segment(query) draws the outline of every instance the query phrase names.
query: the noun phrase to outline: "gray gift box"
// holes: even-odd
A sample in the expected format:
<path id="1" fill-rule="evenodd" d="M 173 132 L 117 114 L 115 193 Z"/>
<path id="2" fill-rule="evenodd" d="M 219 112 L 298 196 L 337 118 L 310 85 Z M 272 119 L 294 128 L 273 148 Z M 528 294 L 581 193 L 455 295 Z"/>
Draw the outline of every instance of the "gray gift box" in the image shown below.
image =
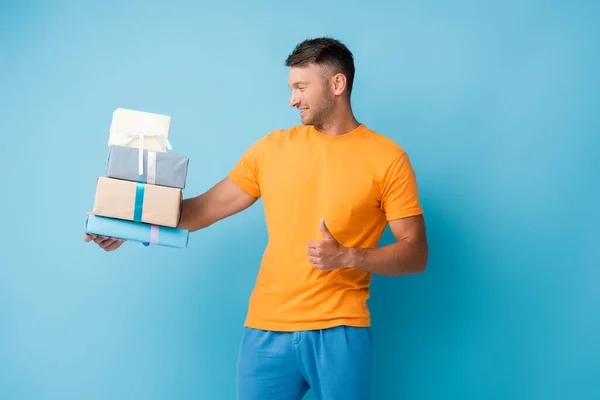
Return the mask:
<path id="1" fill-rule="evenodd" d="M 157 185 L 183 189 L 186 183 L 188 165 L 189 161 L 188 157 L 165 152 L 153 152 L 145 150 L 141 153 L 143 158 L 142 171 L 142 175 L 139 174 L 140 168 L 139 158 L 140 152 L 138 148 L 121 146 L 110 146 L 106 170 L 106 176 L 110 178 L 153 184 Z"/>

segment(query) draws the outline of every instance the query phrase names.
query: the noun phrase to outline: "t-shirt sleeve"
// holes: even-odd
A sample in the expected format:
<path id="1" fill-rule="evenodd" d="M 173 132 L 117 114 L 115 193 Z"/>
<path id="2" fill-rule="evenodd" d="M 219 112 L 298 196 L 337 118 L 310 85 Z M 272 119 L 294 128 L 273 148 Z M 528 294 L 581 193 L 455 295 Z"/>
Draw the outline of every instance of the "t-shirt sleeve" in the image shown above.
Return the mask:
<path id="1" fill-rule="evenodd" d="M 423 214 L 419 199 L 418 187 L 415 174 L 408 156 L 404 151 L 390 165 L 385 175 L 383 180 L 381 202 L 381 207 L 385 213 L 387 221 L 400 218 Z"/>
<path id="2" fill-rule="evenodd" d="M 241 189 L 250 195 L 257 198 L 261 197 L 260 184 L 260 171 L 264 153 L 265 142 L 263 138 L 252 145 L 242 156 L 228 175 Z"/>

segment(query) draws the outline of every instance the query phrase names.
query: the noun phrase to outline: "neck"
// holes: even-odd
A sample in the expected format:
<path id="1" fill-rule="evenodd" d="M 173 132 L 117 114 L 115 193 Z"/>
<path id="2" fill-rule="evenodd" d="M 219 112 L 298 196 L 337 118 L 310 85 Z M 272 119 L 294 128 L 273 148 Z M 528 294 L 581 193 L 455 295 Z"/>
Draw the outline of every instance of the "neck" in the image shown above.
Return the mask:
<path id="1" fill-rule="evenodd" d="M 348 103 L 341 103 L 336 106 L 333 112 L 327 119 L 321 123 L 315 124 L 314 126 L 319 132 L 330 135 L 341 135 L 356 129 L 360 124 L 354 116 L 350 106 Z"/>

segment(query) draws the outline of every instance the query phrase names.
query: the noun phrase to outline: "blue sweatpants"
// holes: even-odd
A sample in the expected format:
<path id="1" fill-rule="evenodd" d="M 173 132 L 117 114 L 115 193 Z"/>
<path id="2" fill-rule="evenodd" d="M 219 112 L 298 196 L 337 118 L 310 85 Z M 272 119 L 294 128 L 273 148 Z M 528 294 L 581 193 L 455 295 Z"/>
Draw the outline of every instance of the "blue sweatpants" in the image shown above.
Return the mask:
<path id="1" fill-rule="evenodd" d="M 310 387 L 317 400 L 370 400 L 372 361 L 372 336 L 370 328 L 339 326 L 333 328 L 311 331 L 289 332 L 275 332 L 244 328 L 238 363 L 238 400 L 301 400 Z"/>

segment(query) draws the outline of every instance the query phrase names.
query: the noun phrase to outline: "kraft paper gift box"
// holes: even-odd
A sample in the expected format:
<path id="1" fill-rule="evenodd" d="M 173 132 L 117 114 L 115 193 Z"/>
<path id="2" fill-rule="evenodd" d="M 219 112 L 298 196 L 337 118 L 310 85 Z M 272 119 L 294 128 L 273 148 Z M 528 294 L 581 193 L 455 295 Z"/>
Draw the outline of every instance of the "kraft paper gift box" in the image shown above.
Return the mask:
<path id="1" fill-rule="evenodd" d="M 141 183 L 98 176 L 93 210 L 93 214 L 101 216 L 170 227 L 177 227 L 181 216 L 182 194 L 181 189 Z"/>
<path id="2" fill-rule="evenodd" d="M 189 240 L 189 232 L 185 229 L 160 226 L 99 216 L 95 215 L 88 215 L 86 219 L 85 228 L 85 233 L 116 238 L 131 241 L 143 243 L 147 245 L 155 245 L 178 248 L 186 248 Z"/>
<path id="3" fill-rule="evenodd" d="M 142 175 L 139 174 L 138 163 L 138 150 L 133 148 L 121 146 L 114 146 L 109 149 L 109 154 L 106 169 L 106 177 L 141 182 L 183 189 L 185 188 L 189 159 L 187 157 L 165 152 L 156 152 L 143 150 L 143 166 Z"/>

